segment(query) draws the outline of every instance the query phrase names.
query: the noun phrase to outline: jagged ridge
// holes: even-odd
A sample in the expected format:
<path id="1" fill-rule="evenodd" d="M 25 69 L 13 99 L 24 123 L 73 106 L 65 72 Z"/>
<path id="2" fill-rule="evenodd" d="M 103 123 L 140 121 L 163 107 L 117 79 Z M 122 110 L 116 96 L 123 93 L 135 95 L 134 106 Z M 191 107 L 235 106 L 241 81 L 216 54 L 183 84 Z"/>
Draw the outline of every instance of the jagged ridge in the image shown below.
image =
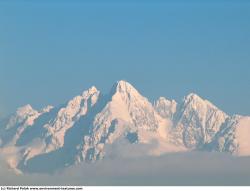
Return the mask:
<path id="1" fill-rule="evenodd" d="M 238 155 L 250 155 L 250 148 L 249 141 L 250 135 L 249 131 L 250 122 L 249 117 L 235 116 L 229 116 L 208 101 L 203 99 L 196 94 L 192 93 L 185 97 L 180 103 L 161 97 L 152 104 L 135 89 L 132 85 L 125 81 L 120 81 L 115 83 L 107 95 L 103 95 L 94 87 L 92 87 L 80 95 L 75 97 L 67 103 L 57 107 L 48 106 L 39 111 L 35 110 L 29 105 L 19 108 L 16 113 L 1 121 L 0 138 L 1 147 L 0 152 L 4 154 L 11 168 L 18 169 L 22 171 L 35 172 L 44 172 L 53 170 L 85 161 L 94 161 L 104 157 L 106 145 L 114 144 L 120 140 L 124 140 L 129 144 L 142 144 L 146 145 L 155 142 L 154 146 L 149 148 L 144 155 L 158 155 L 169 152 L 175 152 L 195 150 L 201 150 L 222 152 L 226 152 Z M 50 164 L 46 167 L 39 167 L 41 163 Z"/>

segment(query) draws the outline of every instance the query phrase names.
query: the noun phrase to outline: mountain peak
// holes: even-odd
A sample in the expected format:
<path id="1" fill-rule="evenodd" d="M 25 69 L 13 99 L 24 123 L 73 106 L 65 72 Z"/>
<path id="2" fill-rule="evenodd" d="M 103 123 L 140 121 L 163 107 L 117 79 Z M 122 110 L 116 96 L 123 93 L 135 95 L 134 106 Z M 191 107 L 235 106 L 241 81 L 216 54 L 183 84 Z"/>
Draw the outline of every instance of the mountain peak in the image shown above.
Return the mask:
<path id="1" fill-rule="evenodd" d="M 164 97 L 159 97 L 159 99 L 158 100 L 154 102 L 154 106 L 158 113 L 163 117 L 168 118 L 172 118 L 174 114 L 176 111 L 177 106 L 177 102 L 174 100 L 169 100 Z"/>
<path id="2" fill-rule="evenodd" d="M 169 100 L 164 97 L 159 97 L 157 101 L 155 102 L 168 102 L 166 103 L 177 102 L 174 100 Z"/>
<path id="3" fill-rule="evenodd" d="M 111 90 L 112 93 L 114 94 L 118 92 L 121 93 L 127 93 L 131 95 L 133 94 L 134 95 L 138 95 L 139 93 L 129 82 L 122 80 L 118 81 L 113 85 L 113 86 Z"/>
<path id="4" fill-rule="evenodd" d="M 50 110 L 54 108 L 53 106 L 49 105 L 41 109 L 42 114 L 43 113 L 46 113 L 50 111 Z"/>
<path id="5" fill-rule="evenodd" d="M 185 105 L 209 105 L 209 106 L 214 108 L 217 106 L 215 106 L 210 102 L 205 99 L 204 99 L 198 95 L 194 93 L 191 93 L 187 95 L 184 99 L 184 101 L 183 99 Z"/>
<path id="6" fill-rule="evenodd" d="M 209 101 L 205 99 L 204 99 L 198 95 L 194 93 L 191 93 L 187 95 L 184 99 L 184 104 L 187 105 L 198 106 L 196 107 L 203 105 L 218 110 L 220 109 L 214 105 L 214 104 Z"/>
<path id="7" fill-rule="evenodd" d="M 34 110 L 30 104 L 26 104 L 28 105 L 25 105 L 21 107 L 18 108 L 16 113 L 17 113 L 18 116 L 26 115 L 32 113 L 36 112 L 36 110 Z"/>
<path id="8" fill-rule="evenodd" d="M 93 87 L 89 88 L 89 91 L 93 93 L 93 92 L 97 92 L 98 91 L 96 87 L 95 86 L 91 86 Z"/>
<path id="9" fill-rule="evenodd" d="M 82 93 L 82 96 L 85 97 L 89 97 L 89 96 L 99 92 L 95 86 L 90 87 L 88 90 L 87 90 Z"/>
<path id="10" fill-rule="evenodd" d="M 0 122 L 2 127 L 0 134 L 0 147 L 7 151 L 10 147 L 12 153 L 7 160 L 12 169 L 13 168 L 27 172 L 40 171 L 41 160 L 48 165 L 52 159 L 52 164 L 41 171 L 51 171 L 84 161 L 93 161 L 101 159 L 106 155 L 105 150 L 108 145 L 115 144 L 119 141 L 125 141 L 132 144 L 136 143 L 149 145 L 152 141 L 156 141 L 156 145 L 145 150 L 145 154 L 156 155 L 172 152 L 199 150 L 212 150 L 239 154 L 250 155 L 249 145 L 246 140 L 249 140 L 249 128 L 250 118 L 234 117 L 230 117 L 207 100 L 202 98 L 195 93 L 191 93 L 185 97 L 181 103 L 161 97 L 152 104 L 147 98 L 142 95 L 128 82 L 123 80 L 115 82 L 109 94 L 102 94 L 93 86 L 70 100 L 66 103 L 57 107 L 51 111 L 52 106 L 48 106 L 41 110 L 37 111 L 30 105 L 26 105 L 20 108 L 11 116 Z M 60 161 L 57 165 L 53 162 L 58 160 Z"/>
<path id="11" fill-rule="evenodd" d="M 200 96 L 194 93 L 192 93 L 188 94 L 185 98 L 185 100 L 203 100 Z"/>
<path id="12" fill-rule="evenodd" d="M 116 82 L 116 87 L 120 89 L 124 89 L 133 88 L 134 90 L 134 87 L 128 82 L 124 80 L 121 80 Z"/>

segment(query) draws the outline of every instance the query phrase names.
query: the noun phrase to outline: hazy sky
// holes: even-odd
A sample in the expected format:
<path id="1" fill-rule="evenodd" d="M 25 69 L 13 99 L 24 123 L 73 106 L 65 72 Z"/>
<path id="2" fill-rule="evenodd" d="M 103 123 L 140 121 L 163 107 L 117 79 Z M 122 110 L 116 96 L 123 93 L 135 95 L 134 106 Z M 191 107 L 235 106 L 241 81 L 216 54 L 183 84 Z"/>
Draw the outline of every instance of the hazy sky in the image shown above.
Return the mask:
<path id="1" fill-rule="evenodd" d="M 250 114 L 250 1 L 197 1 L 143 1 L 107 1 L 87 1 L 83 2 L 66 0 L 19 1 L 0 0 L 0 116 L 14 111 L 16 107 L 29 103 L 38 109 L 48 104 L 56 105 L 64 102 L 80 93 L 87 88 L 93 85 L 107 93 L 114 82 L 121 79 L 129 81 L 145 96 L 152 100 L 160 96 L 179 100 L 188 93 L 194 92 L 211 101 L 228 113 Z"/>

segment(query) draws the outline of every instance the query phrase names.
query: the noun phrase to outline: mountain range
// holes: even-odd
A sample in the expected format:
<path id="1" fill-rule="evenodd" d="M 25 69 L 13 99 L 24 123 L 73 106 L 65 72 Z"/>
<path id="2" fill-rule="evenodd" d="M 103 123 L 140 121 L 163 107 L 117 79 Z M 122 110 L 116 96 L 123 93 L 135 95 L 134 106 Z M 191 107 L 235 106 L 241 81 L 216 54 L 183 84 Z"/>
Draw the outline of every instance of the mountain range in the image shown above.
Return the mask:
<path id="1" fill-rule="evenodd" d="M 125 81 L 119 81 L 114 84 L 109 93 L 103 95 L 96 87 L 92 87 L 70 100 L 66 103 L 55 107 L 49 105 L 38 111 L 34 109 L 29 105 L 18 108 L 16 112 L 0 121 L 0 153 L 8 163 L 9 167 L 19 173 L 37 172 L 42 173 L 51 172 L 68 166 L 75 165 L 85 162 L 94 162 L 102 159 L 107 156 L 106 148 L 121 142 L 132 147 L 138 145 L 146 145 L 143 155 L 150 155 L 157 156 L 168 153 L 179 152 L 201 151 L 212 152 L 222 152 L 229 153 L 236 156 L 246 156 L 250 155 L 250 116 L 245 116 L 235 115 L 231 116 L 222 111 L 210 102 L 193 93 L 186 96 L 180 103 L 161 97 L 153 103 L 143 96 L 129 83 Z"/>

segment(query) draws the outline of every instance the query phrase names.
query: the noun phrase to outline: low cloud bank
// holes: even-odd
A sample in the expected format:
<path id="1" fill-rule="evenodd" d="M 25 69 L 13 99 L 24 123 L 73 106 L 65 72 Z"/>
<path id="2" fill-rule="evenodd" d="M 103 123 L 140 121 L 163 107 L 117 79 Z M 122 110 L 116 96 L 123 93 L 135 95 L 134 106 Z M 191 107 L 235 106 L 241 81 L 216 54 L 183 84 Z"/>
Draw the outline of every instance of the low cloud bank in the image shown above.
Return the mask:
<path id="1" fill-rule="evenodd" d="M 84 164 L 67 168 L 63 171 L 57 172 L 51 175 L 45 174 L 33 174 L 17 175 L 10 171 L 2 159 L 0 163 L 0 185 L 143 185 L 195 185 L 250 185 L 250 157 L 234 157 L 226 154 L 197 152 L 192 152 L 190 153 L 182 153 L 168 154 L 157 157 L 144 157 L 140 156 L 134 157 L 114 156 L 92 164 Z"/>

